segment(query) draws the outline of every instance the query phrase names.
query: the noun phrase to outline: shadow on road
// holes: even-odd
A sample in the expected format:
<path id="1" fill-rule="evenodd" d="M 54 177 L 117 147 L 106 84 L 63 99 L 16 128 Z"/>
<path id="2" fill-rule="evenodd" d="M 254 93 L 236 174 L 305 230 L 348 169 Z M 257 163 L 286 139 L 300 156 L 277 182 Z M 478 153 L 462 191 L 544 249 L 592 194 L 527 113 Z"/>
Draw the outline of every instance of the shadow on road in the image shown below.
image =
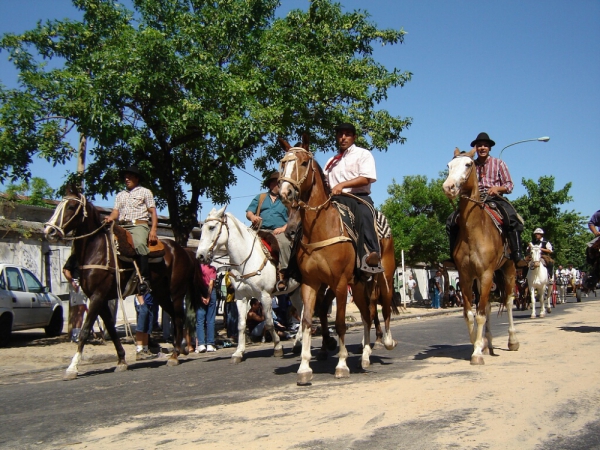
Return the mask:
<path id="1" fill-rule="evenodd" d="M 559 327 L 560 330 L 571 332 L 587 333 L 600 332 L 600 327 L 586 326 L 577 326 L 573 327 Z"/>

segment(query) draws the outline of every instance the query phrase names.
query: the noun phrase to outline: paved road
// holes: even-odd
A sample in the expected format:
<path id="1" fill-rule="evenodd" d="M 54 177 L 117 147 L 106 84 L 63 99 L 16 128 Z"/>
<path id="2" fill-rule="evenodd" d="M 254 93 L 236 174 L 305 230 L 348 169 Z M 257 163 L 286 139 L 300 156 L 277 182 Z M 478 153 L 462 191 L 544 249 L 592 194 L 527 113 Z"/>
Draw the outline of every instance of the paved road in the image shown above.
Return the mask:
<path id="1" fill-rule="evenodd" d="M 141 413 L 152 413 L 143 425 L 148 428 L 177 427 L 168 413 L 188 408 L 204 408 L 223 404 L 232 405 L 260 398 L 274 386 L 290 386 L 290 409 L 298 389 L 322 389 L 342 383 L 359 383 L 367 378 L 375 382 L 402 377 L 418 369 L 430 359 L 442 357 L 463 360 L 467 366 L 473 348 L 467 341 L 466 327 L 460 313 L 453 314 L 394 322 L 393 334 L 399 345 L 393 351 L 377 350 L 371 355 L 372 366 L 366 372 L 358 369 L 361 334 L 360 327 L 350 329 L 348 335 L 349 363 L 352 377 L 347 381 L 334 380 L 333 375 L 337 359 L 332 357 L 322 362 L 313 359 L 314 380 L 311 388 L 298 388 L 295 384 L 299 358 L 291 353 L 288 342 L 284 358 L 274 358 L 268 345 L 251 347 L 244 362 L 238 366 L 230 364 L 230 350 L 221 350 L 215 354 L 189 358 L 176 368 L 170 368 L 157 361 L 133 364 L 126 373 L 113 373 L 113 364 L 86 366 L 86 372 L 73 382 L 61 382 L 62 372 L 50 371 L 14 377 L 6 384 L 0 385 L 0 448 L 59 448 L 81 443 L 75 430 L 89 431 L 99 426 L 116 426 Z M 384 448 L 421 448 L 430 427 L 427 421 L 415 420 L 409 431 L 396 428 L 380 430 L 367 444 Z M 567 441 L 547 442 L 543 448 L 571 449 L 600 448 L 600 420 L 581 430 L 581 434 Z M 493 314 L 492 329 L 496 346 L 506 346 L 507 332 L 506 316 L 498 317 Z M 350 443 L 314 442 L 307 446 L 294 446 L 294 448 L 364 448 L 366 442 Z M 558 306 L 550 317 L 564 315 L 574 303 Z M 528 312 L 514 312 L 518 330 L 520 322 L 530 321 Z"/>

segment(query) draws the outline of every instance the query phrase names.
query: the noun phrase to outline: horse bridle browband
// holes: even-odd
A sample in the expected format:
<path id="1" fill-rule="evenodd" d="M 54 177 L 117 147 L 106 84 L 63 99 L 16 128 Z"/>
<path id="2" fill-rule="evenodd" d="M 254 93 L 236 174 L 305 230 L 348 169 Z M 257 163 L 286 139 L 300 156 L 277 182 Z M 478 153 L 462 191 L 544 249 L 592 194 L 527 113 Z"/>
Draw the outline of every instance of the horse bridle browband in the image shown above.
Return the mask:
<path id="1" fill-rule="evenodd" d="M 63 240 L 76 240 L 91 236 L 96 233 L 101 229 L 105 227 L 104 223 L 97 229 L 90 233 L 83 235 L 71 237 L 67 237 L 64 228 L 76 218 L 82 208 L 83 208 L 83 215 L 81 221 L 82 224 L 87 217 L 87 212 L 86 208 L 87 200 L 83 194 L 78 194 L 78 197 L 64 197 L 57 207 L 55 212 L 49 222 L 44 223 L 45 226 L 48 226 L 60 232 Z M 64 215 L 66 211 L 66 206 L 69 201 L 76 201 L 78 204 L 77 210 L 67 222 L 63 224 L 64 219 Z M 56 220 L 52 221 L 59 213 L 60 215 L 60 224 L 55 224 Z"/>
<path id="2" fill-rule="evenodd" d="M 313 178 L 311 184 L 314 184 L 316 170 L 314 166 L 314 157 L 313 153 L 301 147 L 292 147 L 287 151 L 285 156 L 282 159 L 280 165 L 280 173 L 285 174 L 285 165 L 287 162 L 294 161 L 296 174 L 299 175 L 299 167 L 297 153 L 305 153 L 308 157 L 310 161 L 310 169 L 312 169 L 312 174 Z M 329 195 L 326 201 L 317 206 L 311 206 L 301 200 L 300 200 L 302 192 L 301 186 L 308 177 L 309 170 L 308 166 L 302 178 L 296 180 L 282 175 L 279 178 L 279 184 L 284 181 L 286 181 L 294 186 L 294 187 L 298 192 L 298 197 L 297 206 L 302 209 L 305 209 L 317 212 L 326 206 L 331 201 L 331 195 Z"/>

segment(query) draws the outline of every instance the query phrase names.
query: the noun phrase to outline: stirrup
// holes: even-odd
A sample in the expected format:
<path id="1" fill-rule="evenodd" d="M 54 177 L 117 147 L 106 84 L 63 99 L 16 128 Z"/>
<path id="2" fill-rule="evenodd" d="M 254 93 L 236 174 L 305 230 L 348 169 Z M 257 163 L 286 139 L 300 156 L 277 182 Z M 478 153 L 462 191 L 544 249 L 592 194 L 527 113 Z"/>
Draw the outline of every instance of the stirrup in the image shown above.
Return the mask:
<path id="1" fill-rule="evenodd" d="M 282 292 L 287 290 L 288 288 L 288 278 L 284 278 L 280 280 L 279 280 L 276 285 L 276 292 Z"/>
<path id="2" fill-rule="evenodd" d="M 143 296 L 147 294 L 152 292 L 152 290 L 148 281 L 144 279 L 142 279 L 138 285 L 138 291 L 139 295 Z"/>
<path id="3" fill-rule="evenodd" d="M 381 264 L 381 262 L 379 262 L 377 266 L 369 266 L 366 262 L 366 260 L 369 255 L 367 254 L 365 255 L 364 255 L 361 261 L 361 265 L 360 270 L 367 273 L 372 274 L 380 273 L 384 271 L 384 269 Z"/>

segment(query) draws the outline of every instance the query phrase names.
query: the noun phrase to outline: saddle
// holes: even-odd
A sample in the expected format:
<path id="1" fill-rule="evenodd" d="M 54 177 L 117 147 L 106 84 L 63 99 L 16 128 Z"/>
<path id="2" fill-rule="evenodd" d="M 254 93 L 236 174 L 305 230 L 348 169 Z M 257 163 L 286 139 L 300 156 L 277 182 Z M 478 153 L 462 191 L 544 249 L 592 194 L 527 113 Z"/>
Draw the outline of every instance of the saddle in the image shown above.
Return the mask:
<path id="1" fill-rule="evenodd" d="M 137 255 L 134 248 L 132 235 L 129 231 L 120 226 L 115 224 L 113 228 L 113 237 L 119 258 L 121 260 L 128 262 L 132 262 Z M 155 245 L 149 245 L 149 262 L 153 263 L 161 261 L 165 254 L 164 245 L 159 239 Z"/>
<path id="2" fill-rule="evenodd" d="M 274 234 L 270 231 L 266 230 L 258 230 L 257 233 L 259 238 L 260 238 L 263 249 L 263 251 L 269 260 L 271 260 L 276 267 L 278 267 L 280 250 L 278 241 Z"/>

